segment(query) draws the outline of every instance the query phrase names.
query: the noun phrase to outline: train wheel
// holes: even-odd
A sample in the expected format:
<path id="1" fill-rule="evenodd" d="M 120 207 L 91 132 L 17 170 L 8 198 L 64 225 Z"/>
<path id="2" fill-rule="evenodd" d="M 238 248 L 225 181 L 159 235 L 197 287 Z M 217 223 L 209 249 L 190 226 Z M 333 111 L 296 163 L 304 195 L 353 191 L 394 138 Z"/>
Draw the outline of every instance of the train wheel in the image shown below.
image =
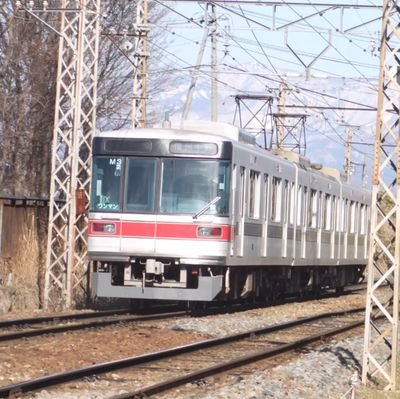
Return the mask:
<path id="1" fill-rule="evenodd" d="M 339 294 L 343 294 L 344 292 L 344 286 L 339 286 L 341 287 L 336 287 L 336 293 Z"/>

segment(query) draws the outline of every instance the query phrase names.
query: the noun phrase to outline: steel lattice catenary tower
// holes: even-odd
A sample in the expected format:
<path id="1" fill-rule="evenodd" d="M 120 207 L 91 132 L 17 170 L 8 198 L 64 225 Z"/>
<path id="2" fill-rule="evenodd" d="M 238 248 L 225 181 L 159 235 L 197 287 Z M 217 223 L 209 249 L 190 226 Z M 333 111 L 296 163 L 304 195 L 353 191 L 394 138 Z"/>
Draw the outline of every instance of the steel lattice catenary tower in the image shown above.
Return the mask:
<path id="1" fill-rule="evenodd" d="M 372 178 L 373 188 L 370 249 L 368 271 L 368 287 L 366 311 L 362 382 L 366 383 L 368 378 L 374 377 L 384 381 L 387 389 L 396 390 L 399 305 L 400 219 L 400 135 L 399 115 L 400 97 L 400 29 L 400 1 L 384 1 L 380 53 L 380 74 L 378 98 L 378 110 L 375 142 L 374 165 Z M 387 285 L 386 293 L 380 289 Z"/>
<path id="2" fill-rule="evenodd" d="M 47 265 L 45 279 L 44 304 L 46 308 L 70 308 L 73 303 L 85 297 L 87 269 L 87 234 L 86 207 L 89 202 L 91 155 L 91 143 L 96 124 L 97 69 L 100 22 L 100 0 L 63 0 L 62 2 L 55 115 L 52 155 L 52 169 L 50 193 L 50 204 L 47 255 Z"/>

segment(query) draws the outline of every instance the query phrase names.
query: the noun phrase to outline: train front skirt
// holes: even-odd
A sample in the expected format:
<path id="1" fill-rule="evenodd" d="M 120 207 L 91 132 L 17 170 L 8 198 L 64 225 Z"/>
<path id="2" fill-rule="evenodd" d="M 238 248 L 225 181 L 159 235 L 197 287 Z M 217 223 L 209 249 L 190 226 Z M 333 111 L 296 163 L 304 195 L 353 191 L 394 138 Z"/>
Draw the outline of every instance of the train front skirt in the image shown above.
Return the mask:
<path id="1" fill-rule="evenodd" d="M 223 285 L 223 275 L 213 276 L 198 276 L 198 288 L 187 288 L 178 289 L 176 288 L 172 289 L 168 287 L 142 287 L 122 286 L 112 285 L 111 272 L 93 272 L 93 287 L 95 295 L 99 297 L 131 298 L 144 299 L 157 299 L 187 301 L 195 300 L 198 301 L 212 301 L 221 292 Z"/>

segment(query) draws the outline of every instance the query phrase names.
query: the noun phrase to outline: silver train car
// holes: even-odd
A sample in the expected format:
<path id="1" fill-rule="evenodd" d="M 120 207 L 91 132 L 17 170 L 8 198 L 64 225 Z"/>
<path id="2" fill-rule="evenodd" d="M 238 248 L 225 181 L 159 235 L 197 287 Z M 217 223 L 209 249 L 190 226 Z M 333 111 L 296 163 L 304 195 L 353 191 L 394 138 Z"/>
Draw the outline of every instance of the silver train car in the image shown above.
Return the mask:
<path id="1" fill-rule="evenodd" d="M 370 193 L 342 182 L 337 171 L 325 168 L 293 153 L 277 154 L 254 145 L 254 139 L 233 126 L 219 123 L 196 122 L 179 128 L 148 128 L 98 133 L 94 138 L 91 204 L 88 231 L 89 258 L 94 262 L 93 283 L 94 295 L 98 297 L 194 301 L 258 299 L 271 300 L 294 294 L 300 295 L 330 287 L 340 291 L 347 285 L 360 282 L 367 260 Z"/>

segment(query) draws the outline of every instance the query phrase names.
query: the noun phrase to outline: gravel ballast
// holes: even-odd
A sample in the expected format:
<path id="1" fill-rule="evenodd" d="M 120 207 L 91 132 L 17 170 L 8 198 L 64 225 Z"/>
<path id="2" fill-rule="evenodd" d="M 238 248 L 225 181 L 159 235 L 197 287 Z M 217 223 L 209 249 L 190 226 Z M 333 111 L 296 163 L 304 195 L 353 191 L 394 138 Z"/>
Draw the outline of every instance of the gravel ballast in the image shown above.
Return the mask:
<path id="1" fill-rule="evenodd" d="M 262 361 L 248 369 L 239 369 L 177 388 L 163 394 L 154 395 L 155 398 L 198 399 L 255 399 L 268 398 L 311 399 L 324 397 L 324 399 L 350 399 L 351 395 L 345 396 L 351 387 L 352 377 L 361 373 L 363 342 L 362 329 L 357 329 L 340 339 L 336 338 L 288 356 L 270 361 Z M 120 342 L 123 348 L 126 339 L 135 341 L 136 337 L 146 337 L 156 351 L 157 342 L 161 339 L 173 346 L 184 344 L 182 338 L 191 336 L 203 339 L 238 333 L 251 329 L 259 328 L 320 313 L 331 312 L 365 306 L 365 292 L 346 296 L 305 302 L 298 302 L 237 313 L 210 316 L 199 318 L 182 318 L 170 320 L 141 323 L 139 328 L 130 328 Z M 75 381 L 67 384 L 56 394 L 50 390 L 44 390 L 25 396 L 38 399 L 58 398 L 63 399 L 79 398 L 98 399 L 108 398 L 113 395 L 122 394 L 140 387 L 142 382 L 135 379 L 134 370 L 122 371 L 97 376 L 89 381 Z M 142 353 L 152 351 L 151 346 L 146 351 L 141 344 Z M 123 349 L 120 357 L 125 357 L 128 353 Z M 76 350 L 79 357 L 78 342 L 75 338 Z M 117 339 L 117 329 L 113 331 Z M 104 346 L 99 345 L 100 349 L 105 350 Z M 97 340 L 101 332 L 97 332 Z"/>

